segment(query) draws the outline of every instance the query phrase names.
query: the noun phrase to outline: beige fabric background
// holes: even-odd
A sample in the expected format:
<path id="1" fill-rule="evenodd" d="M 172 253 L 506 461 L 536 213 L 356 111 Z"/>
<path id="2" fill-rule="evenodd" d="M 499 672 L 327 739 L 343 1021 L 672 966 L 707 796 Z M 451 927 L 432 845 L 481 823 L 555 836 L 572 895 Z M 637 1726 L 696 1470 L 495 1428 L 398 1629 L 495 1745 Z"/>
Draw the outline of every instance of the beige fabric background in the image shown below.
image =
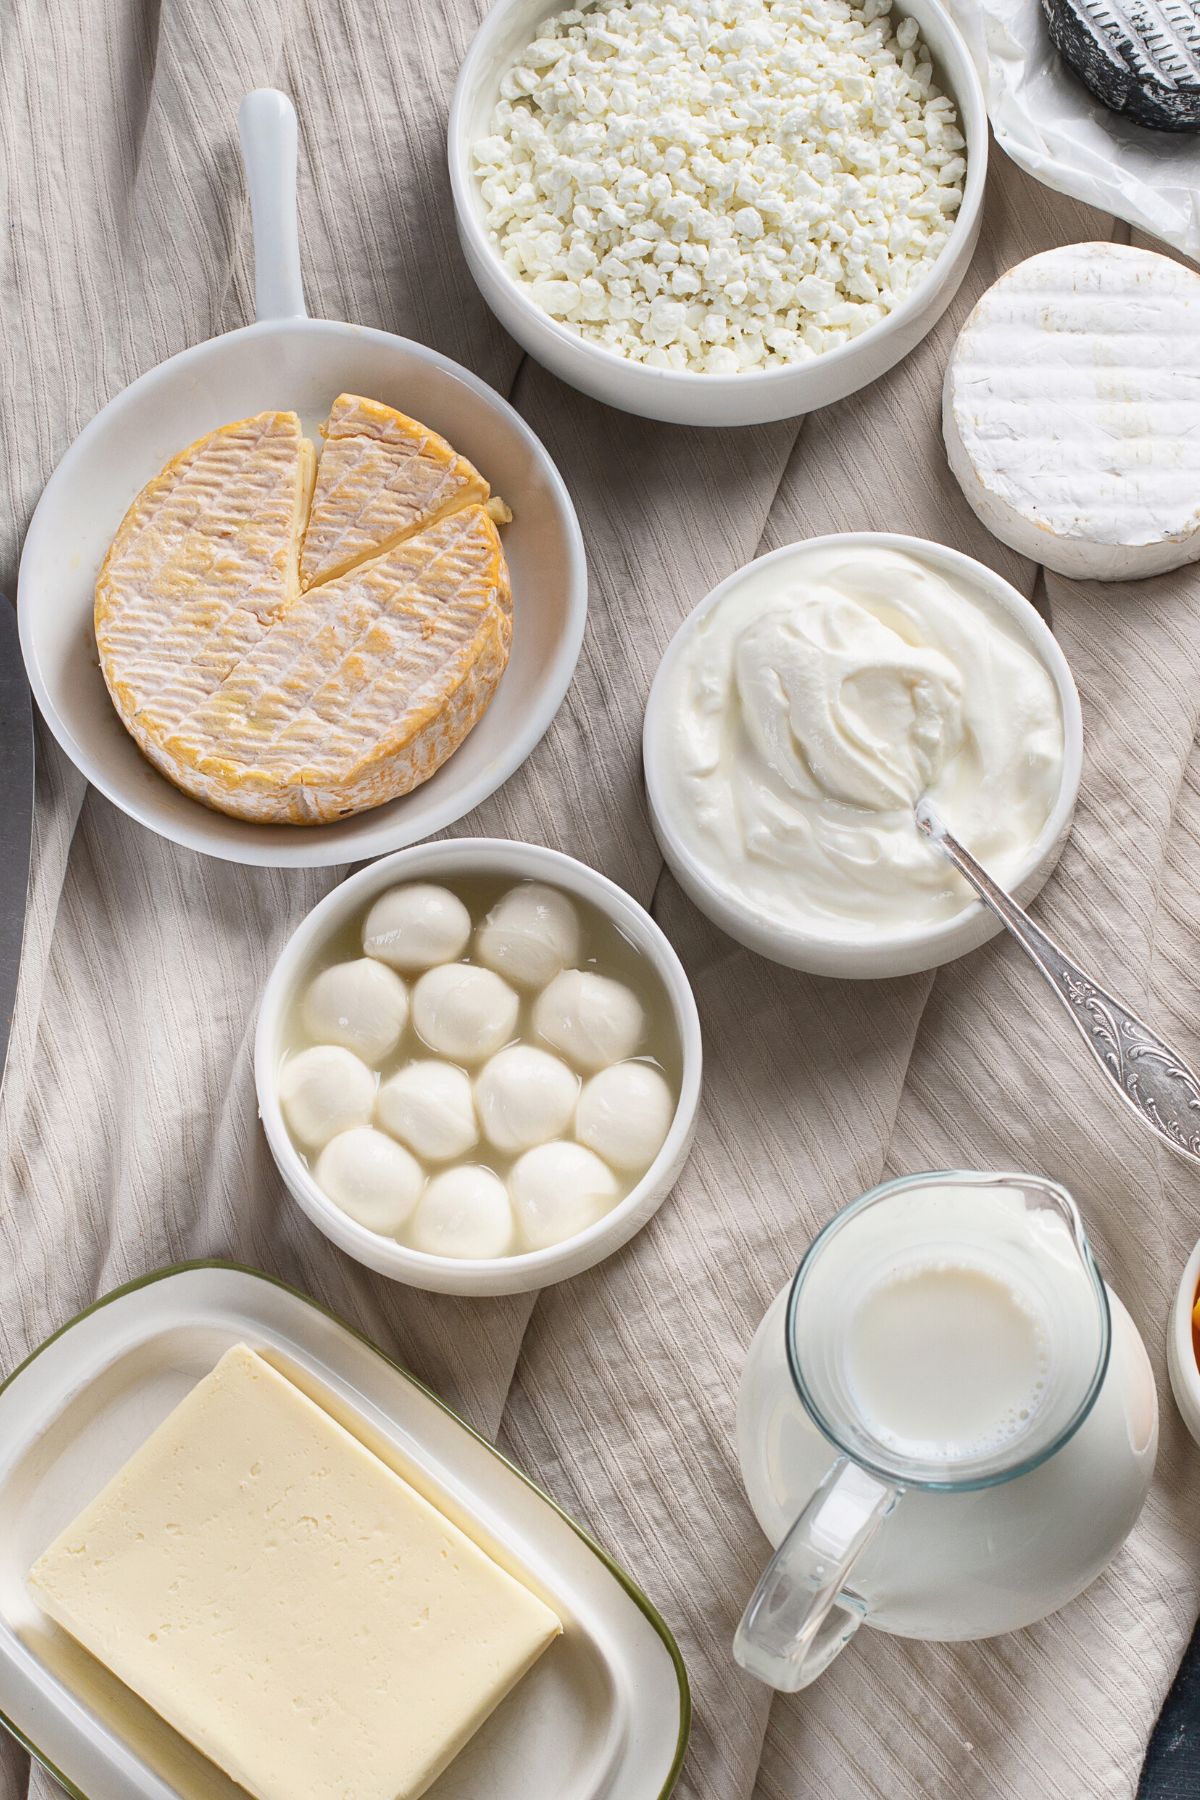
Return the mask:
<path id="1" fill-rule="evenodd" d="M 273 82 L 295 95 L 302 128 L 302 243 L 310 310 L 404 332 L 462 360 L 514 400 L 557 458 L 580 511 L 592 565 L 591 621 L 580 669 L 556 725 L 525 768 L 460 830 L 530 837 L 582 855 L 648 903 L 682 954 L 699 996 L 708 1054 L 704 1115 L 693 1159 L 673 1199 L 622 1256 L 541 1298 L 469 1304 L 412 1293 L 370 1275 L 336 1251 L 287 1205 L 256 1125 L 250 1053 L 257 992 L 286 935 L 339 874 L 242 871 L 160 843 L 90 792 L 42 734 L 33 906 L 0 1126 L 0 1362 L 6 1368 L 94 1296 L 134 1274 L 190 1255 L 227 1254 L 285 1276 L 353 1320 L 489 1431 L 627 1564 L 675 1628 L 693 1679 L 696 1722 L 680 1792 L 694 1800 L 1129 1799 L 1152 1721 L 1200 1603 L 1200 1463 L 1171 1406 L 1161 1352 L 1168 1297 L 1200 1225 L 1200 1182 L 1104 1101 L 1030 972 L 1001 944 L 937 975 L 862 987 L 811 980 L 752 959 L 706 925 L 664 874 L 644 814 L 638 754 L 640 711 L 658 656 L 681 617 L 713 583 L 759 550 L 828 528 L 899 528 L 962 546 L 1049 608 L 1083 693 L 1087 754 L 1076 831 L 1038 912 L 1196 1055 L 1200 1030 L 1194 973 L 1200 941 L 1200 589 L 1195 572 L 1121 589 L 1049 580 L 984 534 L 947 476 L 938 433 L 939 378 L 954 331 L 982 288 L 1017 259 L 1056 243 L 1122 234 L 1109 219 L 1042 190 L 996 155 L 980 252 L 956 305 L 915 356 L 868 392 L 799 424 L 713 435 L 638 424 L 574 395 L 520 357 L 474 293 L 454 240 L 442 142 L 451 84 L 482 0 L 2 0 L 0 7 L 0 470 L 0 580 L 14 584 L 21 535 L 46 477 L 81 425 L 131 378 L 170 352 L 250 317 L 249 222 L 236 151 L 235 108 L 245 89 Z M 773 1700 L 731 1664 L 729 1634 L 765 1551 L 741 1491 L 731 1443 L 735 1387 L 750 1334 L 820 1220 L 883 1175 L 945 1165 L 1024 1166 L 1066 1179 L 1081 1202 L 1106 1270 L 1145 1333 L 1160 1383 L 1164 1423 L 1157 1481 L 1141 1523 L 1109 1573 L 1080 1601 L 1036 1629 L 981 1645 L 917 1647 L 866 1633 L 821 1684 L 795 1700 Z M 0 1752 L 2 1800 L 51 1791 L 7 1745 Z"/>

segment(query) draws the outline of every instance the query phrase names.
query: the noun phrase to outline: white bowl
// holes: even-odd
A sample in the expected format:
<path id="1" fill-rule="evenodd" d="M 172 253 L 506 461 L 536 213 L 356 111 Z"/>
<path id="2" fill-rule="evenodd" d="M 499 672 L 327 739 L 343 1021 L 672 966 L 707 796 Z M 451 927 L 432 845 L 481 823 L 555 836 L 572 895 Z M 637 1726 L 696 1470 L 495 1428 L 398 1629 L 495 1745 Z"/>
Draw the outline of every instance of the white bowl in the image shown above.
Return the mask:
<path id="1" fill-rule="evenodd" d="M 581 535 L 571 500 L 547 452 L 517 413 L 481 380 L 420 344 L 375 329 L 302 318 L 269 319 L 186 350 L 134 382 L 90 422 L 63 458 L 41 497 L 27 536 L 20 569 L 18 609 L 23 653 L 37 704 L 63 749 L 88 780 L 133 819 L 194 850 L 244 864 L 307 866 L 347 864 L 377 856 L 447 828 L 493 793 L 530 754 L 556 713 L 577 661 L 586 616 L 587 576 Z M 336 823 L 311 826 L 254 824 L 217 813 L 173 786 L 144 759 L 116 714 L 98 665 L 93 623 L 94 589 L 100 564 L 131 500 L 173 455 L 211 428 L 268 409 L 295 410 L 311 434 L 341 390 L 364 393 L 429 422 L 475 463 L 514 510 L 503 536 L 515 600 L 511 658 L 491 706 L 461 747 L 430 780 L 406 796 Z"/>
<path id="2" fill-rule="evenodd" d="M 459 235 L 471 274 L 500 322 L 534 358 L 570 385 L 605 403 L 642 416 L 681 424 L 720 426 L 755 424 L 800 415 L 843 398 L 884 374 L 916 346 L 941 316 L 965 275 L 979 236 L 988 152 L 987 116 L 979 80 L 964 39 L 939 0 L 902 0 L 895 11 L 914 17 L 933 56 L 941 86 L 955 101 L 968 148 L 964 198 L 946 246 L 928 273 L 889 316 L 849 343 L 796 366 L 720 375 L 646 367 L 579 336 L 534 303 L 527 288 L 506 269 L 487 230 L 483 200 L 471 161 L 472 143 L 488 134 L 502 76 L 514 65 L 542 22 L 557 10 L 553 0 L 496 0 L 475 37 L 461 68 L 452 101 L 448 138 L 449 169 Z"/>
<path id="3" fill-rule="evenodd" d="M 785 561 L 799 550 L 830 546 L 851 549 L 873 546 L 907 552 L 976 584 L 1021 632 L 1054 681 L 1062 710 L 1065 750 L 1058 794 L 1046 824 L 1021 864 L 1011 890 L 1025 903 L 1039 891 L 1057 861 L 1069 833 L 1081 776 L 1082 724 L 1078 693 L 1063 651 L 1035 608 L 995 572 L 958 551 L 932 541 L 891 533 L 845 533 L 817 537 L 783 547 L 734 572 L 695 607 L 668 646 L 651 687 L 644 720 L 643 755 L 651 821 L 666 860 L 688 896 L 721 929 L 753 951 L 786 966 L 822 975 L 847 978 L 894 977 L 940 966 L 981 945 L 1003 929 L 994 915 L 975 900 L 950 920 L 873 940 L 852 941 L 787 927 L 755 911 L 714 884 L 706 868 L 681 837 L 672 818 L 662 766 L 667 677 L 705 616 L 745 577 L 748 568 Z"/>
<path id="4" fill-rule="evenodd" d="M 1169 1318 L 1167 1333 L 1167 1361 L 1169 1376 L 1177 1407 L 1192 1438 L 1200 1445 L 1200 1372 L 1193 1345 L 1191 1316 L 1200 1283 L 1200 1243 L 1198 1243 L 1186 1265 Z"/>
<path id="5" fill-rule="evenodd" d="M 626 1243 L 653 1215 L 677 1180 L 691 1145 L 699 1104 L 702 1054 L 699 1018 L 690 985 L 672 945 L 642 907 L 614 883 L 577 860 L 544 847 L 498 839 L 450 839 L 397 852 L 354 874 L 313 909 L 286 944 L 265 988 L 256 1031 L 255 1070 L 260 1115 L 274 1159 L 291 1194 L 303 1211 L 331 1240 L 365 1265 L 411 1286 L 459 1295 L 496 1295 L 536 1290 L 589 1269 Z M 596 906 L 646 958 L 663 984 L 679 1038 L 681 1091 L 667 1139 L 648 1171 L 612 1211 L 579 1235 L 546 1249 L 502 1258 L 470 1260 L 440 1257 L 417 1251 L 371 1231 L 349 1217 L 322 1192 L 290 1139 L 278 1100 L 277 1073 L 285 1047 L 286 1022 L 298 990 L 323 945 L 381 893 L 399 882 L 426 879 L 453 884 L 456 877 L 542 880 Z"/>

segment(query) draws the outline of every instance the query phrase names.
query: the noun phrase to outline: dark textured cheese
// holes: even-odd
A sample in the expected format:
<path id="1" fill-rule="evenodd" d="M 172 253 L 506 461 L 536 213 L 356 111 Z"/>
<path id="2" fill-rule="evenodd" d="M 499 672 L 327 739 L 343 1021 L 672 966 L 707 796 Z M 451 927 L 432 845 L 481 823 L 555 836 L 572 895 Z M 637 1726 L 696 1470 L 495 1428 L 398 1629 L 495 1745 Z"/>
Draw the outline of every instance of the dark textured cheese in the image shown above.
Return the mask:
<path id="1" fill-rule="evenodd" d="M 1041 0 L 1053 44 L 1088 87 L 1105 105 L 1154 130 L 1200 132 L 1200 0 Z"/>

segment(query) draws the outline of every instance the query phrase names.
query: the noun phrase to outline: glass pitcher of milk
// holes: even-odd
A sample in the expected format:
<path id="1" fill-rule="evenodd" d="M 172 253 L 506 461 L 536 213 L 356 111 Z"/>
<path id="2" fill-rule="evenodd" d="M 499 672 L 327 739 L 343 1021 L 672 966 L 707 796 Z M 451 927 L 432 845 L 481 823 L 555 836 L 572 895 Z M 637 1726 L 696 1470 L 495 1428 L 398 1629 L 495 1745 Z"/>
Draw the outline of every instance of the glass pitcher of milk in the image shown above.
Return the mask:
<path id="1" fill-rule="evenodd" d="M 945 1639 L 989 1636 L 1034 1622 L 1079 1593 L 1111 1559 L 1136 1520 L 1152 1475 L 1157 1442 L 1157 1401 L 1146 1351 L 1126 1311 L 1104 1285 L 1071 1195 L 1055 1183 L 1028 1175 L 951 1172 L 907 1177 L 876 1188 L 838 1213 L 812 1243 L 791 1285 L 772 1305 L 751 1347 L 738 1403 L 738 1443 L 743 1476 L 760 1524 L 778 1548 L 747 1607 L 733 1644 L 738 1663 L 774 1688 L 794 1692 L 817 1677 L 863 1622 L 901 1635 Z"/>

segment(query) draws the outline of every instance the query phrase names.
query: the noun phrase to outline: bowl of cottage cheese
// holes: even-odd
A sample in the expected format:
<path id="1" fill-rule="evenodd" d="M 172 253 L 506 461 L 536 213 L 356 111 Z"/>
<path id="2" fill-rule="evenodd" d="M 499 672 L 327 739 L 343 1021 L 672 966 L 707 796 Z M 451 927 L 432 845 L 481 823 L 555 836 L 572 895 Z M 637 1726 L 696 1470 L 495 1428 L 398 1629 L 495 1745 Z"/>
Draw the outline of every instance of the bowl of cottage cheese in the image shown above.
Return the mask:
<path id="1" fill-rule="evenodd" d="M 895 976 L 938 966 L 982 944 L 1001 927 L 914 823 L 914 806 L 927 794 L 948 826 L 1002 884 L 1027 901 L 1045 882 L 1067 838 L 1081 777 L 1082 731 L 1078 693 L 1062 650 L 1033 606 L 991 569 L 941 544 L 893 534 L 856 533 L 792 543 L 747 565 L 714 590 L 686 620 L 663 656 L 648 702 L 642 743 L 651 819 L 663 853 L 686 892 L 716 924 L 748 947 L 788 966 L 841 977 Z"/>
<path id="2" fill-rule="evenodd" d="M 886 372 L 926 335 L 958 289 L 978 239 L 987 155 L 986 115 L 978 79 L 962 38 L 939 0 L 793 0 L 594 0 L 591 6 L 548 12 L 546 0 L 497 0 L 471 46 L 456 85 L 449 126 L 449 161 L 458 230 L 472 274 L 497 317 L 529 353 L 572 386 L 629 412 L 684 424 L 749 424 L 798 415 L 842 398 Z"/>

